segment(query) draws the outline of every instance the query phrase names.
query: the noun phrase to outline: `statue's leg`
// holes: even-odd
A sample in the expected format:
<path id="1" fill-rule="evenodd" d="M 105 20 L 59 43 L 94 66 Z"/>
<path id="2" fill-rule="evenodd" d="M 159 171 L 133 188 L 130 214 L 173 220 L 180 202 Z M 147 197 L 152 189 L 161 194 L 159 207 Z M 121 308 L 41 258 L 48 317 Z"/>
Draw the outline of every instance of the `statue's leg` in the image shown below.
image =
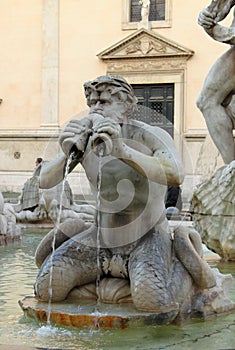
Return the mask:
<path id="1" fill-rule="evenodd" d="M 154 311 L 165 310 L 177 307 L 172 299 L 171 292 L 169 287 L 172 267 L 170 263 L 170 258 L 171 254 L 170 247 L 170 236 L 166 233 L 154 232 L 156 233 L 150 233 L 141 240 L 135 249 L 131 252 L 129 262 L 129 271 L 132 299 L 133 297 L 133 302 L 137 309 L 144 311 Z"/>
<path id="2" fill-rule="evenodd" d="M 211 268 L 203 258 L 201 238 L 199 234 L 196 230 L 192 228 L 188 228 L 181 225 L 175 229 L 174 234 L 174 247 L 175 253 L 177 257 L 191 276 L 196 286 L 202 289 L 214 287 L 216 284 L 215 276 Z"/>
<path id="3" fill-rule="evenodd" d="M 68 219 L 62 223 L 58 226 L 56 226 L 50 231 L 48 233 L 41 241 L 38 246 L 35 253 L 35 259 L 36 265 L 40 268 L 45 259 L 51 254 L 52 250 L 53 240 L 55 248 L 56 249 L 63 243 L 79 233 L 80 233 L 88 229 L 91 225 L 91 224 L 79 219 Z"/>
<path id="4" fill-rule="evenodd" d="M 197 101 L 197 106 L 201 111 L 205 119 L 209 132 L 225 163 L 229 163 L 235 159 L 235 149 L 233 137 L 233 124 L 231 119 L 225 108 L 224 103 L 232 94 L 235 94 L 235 73 L 234 69 L 235 53 L 235 47 L 232 47 L 215 62 L 208 74 L 205 80 L 203 88 Z"/>
<path id="5" fill-rule="evenodd" d="M 96 239 L 97 227 L 92 225 L 88 230 L 73 237 L 64 243 L 50 256 L 45 260 L 40 270 L 35 283 L 35 292 L 36 296 L 45 301 L 51 300 L 52 301 L 61 301 L 65 299 L 70 291 L 75 287 L 95 281 L 98 275 L 102 276 L 102 269 L 97 267 L 97 256 Z M 100 250 L 100 256 L 101 256 L 106 254 L 105 250 Z"/>

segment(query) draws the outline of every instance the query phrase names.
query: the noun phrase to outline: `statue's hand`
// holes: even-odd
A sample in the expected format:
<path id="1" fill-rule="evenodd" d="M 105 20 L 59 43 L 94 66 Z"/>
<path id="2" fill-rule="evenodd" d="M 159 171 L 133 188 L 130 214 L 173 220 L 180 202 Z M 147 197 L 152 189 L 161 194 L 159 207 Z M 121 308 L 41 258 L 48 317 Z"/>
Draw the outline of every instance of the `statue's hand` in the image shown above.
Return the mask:
<path id="1" fill-rule="evenodd" d="M 82 120 L 78 120 L 74 119 L 69 122 L 61 134 L 59 138 L 59 142 L 63 151 L 68 157 L 73 146 L 76 146 L 77 150 L 83 152 L 84 152 L 86 147 L 90 131 L 88 126 L 87 123 Z"/>
<path id="2" fill-rule="evenodd" d="M 106 141 L 104 137 L 102 136 L 104 135 L 108 136 L 109 139 L 112 144 L 110 148 L 111 152 L 112 155 L 118 157 L 118 155 L 123 146 L 123 141 L 121 131 L 121 125 L 112 119 L 107 117 L 101 120 L 100 120 L 93 124 L 94 138 L 98 139 L 100 134 L 101 141 L 102 139 Z"/>
<path id="3" fill-rule="evenodd" d="M 198 24 L 205 28 L 205 29 L 209 29 L 216 25 L 216 21 L 213 19 L 215 19 L 216 13 L 211 13 L 213 12 L 208 11 L 208 9 L 203 9 L 199 14 L 198 20 Z"/>
<path id="4" fill-rule="evenodd" d="M 117 122 L 110 118 L 106 117 L 106 118 L 101 119 L 96 122 L 96 120 L 93 124 L 92 130 L 96 133 L 107 133 L 112 139 L 116 139 L 117 137 L 121 137 L 121 128 L 119 124 Z"/>

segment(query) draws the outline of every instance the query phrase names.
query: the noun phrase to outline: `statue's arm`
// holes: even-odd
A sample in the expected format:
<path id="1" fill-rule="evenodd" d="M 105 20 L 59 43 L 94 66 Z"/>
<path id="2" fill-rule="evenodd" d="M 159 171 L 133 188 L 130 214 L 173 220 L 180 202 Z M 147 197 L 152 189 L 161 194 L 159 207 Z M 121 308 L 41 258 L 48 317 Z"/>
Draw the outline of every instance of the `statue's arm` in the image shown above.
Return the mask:
<path id="1" fill-rule="evenodd" d="M 55 186 L 61 182 L 64 178 L 66 165 L 67 163 L 67 159 L 68 159 L 65 154 L 61 152 L 52 160 L 48 162 L 44 162 L 40 173 L 39 182 L 39 187 L 43 189 L 47 189 Z M 79 162 L 79 159 L 75 158 L 74 158 L 70 164 L 69 169 L 70 173 Z"/>
<path id="2" fill-rule="evenodd" d="M 168 133 L 161 129 L 157 128 L 159 130 L 156 132 L 152 131 L 151 134 L 145 135 L 148 139 L 149 145 L 151 142 L 151 148 L 152 154 L 148 155 L 130 147 L 125 144 L 123 145 L 120 157 L 124 162 L 129 164 L 145 177 L 154 182 L 166 185 L 173 186 L 179 186 L 183 182 L 184 176 L 184 172 L 182 162 L 172 139 Z"/>
<path id="3" fill-rule="evenodd" d="M 117 158 L 128 164 L 145 177 L 154 182 L 166 185 L 177 186 L 182 183 L 184 176 L 183 168 L 180 157 L 176 149 L 173 141 L 170 135 L 162 129 L 157 127 L 153 127 L 143 123 L 138 123 L 138 128 L 133 127 L 133 141 L 126 136 L 122 137 L 125 135 L 125 126 L 121 128 L 121 126 L 115 121 L 109 118 L 105 118 L 95 125 L 93 125 L 94 132 L 98 134 L 103 133 L 107 133 L 112 140 L 113 144 L 112 151 L 112 155 Z"/>
<path id="4" fill-rule="evenodd" d="M 62 132 L 59 138 L 59 143 L 63 152 L 59 153 L 54 159 L 49 162 L 43 162 L 42 168 L 40 174 L 39 184 L 40 188 L 47 189 L 55 186 L 61 182 L 64 178 L 67 161 L 71 154 L 71 151 L 74 145 L 76 150 L 77 151 L 73 152 L 73 156 L 70 163 L 68 172 L 71 172 L 80 161 L 86 148 L 90 134 L 90 128 L 93 122 L 94 117 L 102 116 L 92 114 L 87 116 L 80 120 L 78 119 L 71 119 Z"/>
<path id="5" fill-rule="evenodd" d="M 182 161 L 180 155 L 177 150 L 175 146 L 174 142 L 170 135 L 165 131 L 161 129 L 161 133 L 165 136 L 162 136 L 156 141 L 153 156 L 154 160 L 155 159 L 160 163 L 160 167 L 163 172 L 163 176 L 165 176 L 167 181 L 167 186 L 178 186 L 183 183 L 184 177 L 184 169 Z"/>
<path id="6" fill-rule="evenodd" d="M 231 9 L 235 4 L 235 0 L 231 0 L 224 3 L 220 1 L 216 9 L 214 3 L 214 2 L 206 8 L 202 10 L 199 14 L 198 20 L 198 24 L 202 26 L 208 35 L 210 35 L 214 40 L 225 43 L 231 45 L 235 44 L 235 22 L 234 18 L 231 27 L 226 27 L 217 23 L 222 20 L 227 16 Z"/>
<path id="7" fill-rule="evenodd" d="M 215 21 L 218 22 L 219 22 L 226 18 L 232 8 L 235 4 L 235 0 L 213 0 L 211 4 L 208 7 L 208 9 L 213 11 L 213 9 L 216 13 Z"/>

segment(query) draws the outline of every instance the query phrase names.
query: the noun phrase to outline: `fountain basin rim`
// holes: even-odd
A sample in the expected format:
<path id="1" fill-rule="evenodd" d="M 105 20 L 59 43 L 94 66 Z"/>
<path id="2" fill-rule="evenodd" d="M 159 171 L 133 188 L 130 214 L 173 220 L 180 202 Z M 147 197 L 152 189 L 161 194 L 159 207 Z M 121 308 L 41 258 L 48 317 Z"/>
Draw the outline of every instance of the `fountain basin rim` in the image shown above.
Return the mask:
<path id="1" fill-rule="evenodd" d="M 177 317 L 179 310 L 179 305 L 177 304 L 172 305 L 169 309 L 162 311 L 151 313 L 137 311 L 132 304 L 124 305 L 102 304 L 102 312 L 91 312 L 91 308 L 87 307 L 84 305 L 80 308 L 76 302 L 64 302 L 62 303 L 52 303 L 50 306 L 50 320 L 52 324 L 67 326 L 71 326 L 79 328 L 91 327 L 92 328 L 117 328 L 121 329 L 139 327 L 170 324 Z M 18 302 L 26 317 L 27 316 L 41 322 L 47 322 L 48 314 L 48 303 L 37 300 L 34 296 L 27 296 Z M 94 303 L 90 303 L 94 308 Z M 109 311 L 113 309 L 113 312 Z"/>

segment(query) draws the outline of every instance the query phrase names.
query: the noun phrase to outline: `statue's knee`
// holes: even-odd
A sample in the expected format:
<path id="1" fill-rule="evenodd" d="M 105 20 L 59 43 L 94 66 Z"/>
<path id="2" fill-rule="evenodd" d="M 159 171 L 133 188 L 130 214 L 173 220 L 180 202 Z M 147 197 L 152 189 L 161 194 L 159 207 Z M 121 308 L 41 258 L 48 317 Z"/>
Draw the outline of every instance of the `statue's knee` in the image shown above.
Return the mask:
<path id="1" fill-rule="evenodd" d="M 201 112 L 203 113 L 207 110 L 211 110 L 218 107 L 220 105 L 219 101 L 217 97 L 211 93 L 203 93 L 205 92 L 201 93 L 196 101 L 196 105 Z"/>
<path id="2" fill-rule="evenodd" d="M 201 258 L 203 253 L 201 237 L 199 233 L 193 228 L 182 226 L 180 226 L 175 228 L 174 233 L 174 245 L 176 249 L 176 251 L 179 247 L 181 251 L 182 247 L 187 247 L 194 250 Z"/>
<path id="3" fill-rule="evenodd" d="M 65 281 L 69 283 L 61 283 L 61 279 L 57 276 L 61 276 L 59 275 L 58 275 L 57 271 L 53 271 L 53 273 L 50 271 L 46 272 L 48 273 L 39 273 L 39 274 L 34 285 L 34 288 L 35 296 L 39 298 L 39 299 L 43 301 L 47 301 L 56 302 L 65 300 L 69 292 L 72 288 L 69 282 L 70 281 Z"/>
<path id="4" fill-rule="evenodd" d="M 196 102 L 196 105 L 201 112 L 203 113 L 203 111 L 207 108 L 208 108 L 210 101 L 209 103 L 209 98 L 202 94 L 200 94 Z"/>
<path id="5" fill-rule="evenodd" d="M 34 290 L 35 296 L 39 298 L 40 300 L 44 301 L 48 301 L 50 300 L 49 289 L 49 279 L 44 277 L 45 278 L 40 278 L 42 277 L 38 276 L 36 281 L 34 285 Z"/>

